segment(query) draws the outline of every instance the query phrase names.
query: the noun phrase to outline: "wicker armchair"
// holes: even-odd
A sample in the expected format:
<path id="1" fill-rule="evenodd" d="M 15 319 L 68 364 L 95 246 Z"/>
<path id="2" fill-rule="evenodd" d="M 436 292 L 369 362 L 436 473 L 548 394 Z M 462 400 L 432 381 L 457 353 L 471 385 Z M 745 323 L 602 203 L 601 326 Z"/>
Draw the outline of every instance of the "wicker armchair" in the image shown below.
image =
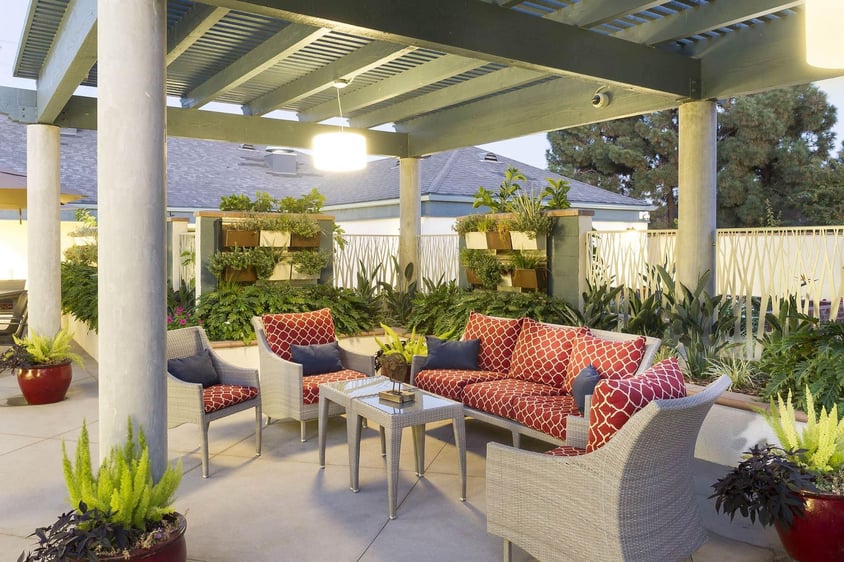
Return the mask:
<path id="1" fill-rule="evenodd" d="M 202 327 L 188 327 L 167 332 L 167 360 L 189 357 L 208 349 L 219 378 L 219 384 L 204 388 L 202 384 L 183 381 L 167 372 L 168 427 L 175 427 L 184 423 L 195 423 L 200 427 L 202 462 L 202 476 L 207 479 L 209 472 L 208 429 L 210 422 L 255 407 L 256 427 L 256 456 L 260 456 L 262 435 L 261 398 L 258 374 L 255 369 L 239 368 L 223 361 L 212 349 Z M 223 403 L 216 399 L 220 394 L 225 398 Z M 253 391 L 250 387 L 258 390 L 257 396 Z M 240 392 L 241 388 L 247 392 Z"/>
<path id="2" fill-rule="evenodd" d="M 323 382 L 329 382 L 374 375 L 375 369 L 374 357 L 356 353 L 340 347 L 340 361 L 344 370 L 338 372 L 321 375 L 303 376 L 303 367 L 298 363 L 284 359 L 274 352 L 268 341 L 262 317 L 254 316 L 251 321 L 255 330 L 259 354 L 259 374 L 261 382 L 263 411 L 268 418 L 268 424 L 274 419 L 292 419 L 300 422 L 300 440 L 306 442 L 306 422 L 318 419 L 318 385 Z M 324 309 L 313 313 L 294 313 L 280 315 L 292 319 L 298 316 L 305 317 L 323 313 L 330 319 L 330 312 Z M 344 407 L 330 402 L 328 416 L 336 416 L 344 413 Z M 300 338 L 293 342 L 300 345 L 325 342 L 308 342 Z M 332 335 L 333 329 L 333 322 L 329 327 Z"/>
<path id="3" fill-rule="evenodd" d="M 691 468 L 698 431 L 713 402 L 731 384 L 728 376 L 723 376 L 698 394 L 684 398 L 654 401 L 632 416 L 608 443 L 590 453 L 571 450 L 576 456 L 555 456 L 525 451 L 494 443 L 488 443 L 486 465 L 487 531 L 504 539 L 504 559 L 509 561 L 511 543 L 517 544 L 531 555 L 543 561 L 610 560 L 643 560 L 664 561 L 685 559 L 707 539 L 692 488 Z"/>

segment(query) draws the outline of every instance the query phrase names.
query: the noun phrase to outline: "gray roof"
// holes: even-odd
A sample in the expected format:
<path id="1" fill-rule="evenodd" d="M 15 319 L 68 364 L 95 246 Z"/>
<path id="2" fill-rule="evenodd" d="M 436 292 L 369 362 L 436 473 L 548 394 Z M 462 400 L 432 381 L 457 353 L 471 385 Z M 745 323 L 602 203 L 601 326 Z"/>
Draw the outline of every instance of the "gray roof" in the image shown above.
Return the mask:
<path id="1" fill-rule="evenodd" d="M 309 155 L 297 151 L 278 149 L 272 153 L 260 144 L 248 149 L 236 144 L 214 141 L 170 137 L 167 142 L 168 208 L 217 209 L 221 196 L 242 193 L 253 197 L 257 191 L 267 191 L 272 197 L 300 196 L 315 187 L 326 197 L 326 205 L 342 205 L 399 199 L 399 170 L 397 160 L 391 158 L 372 161 L 360 172 L 326 174 L 313 169 Z M 563 176 L 498 155 L 493 162 L 486 160 L 487 151 L 472 146 L 433 155 L 422 159 L 420 167 L 422 196 L 472 197 L 480 185 L 493 190 L 501 183 L 506 166 L 515 166 L 529 179 L 522 183 L 523 189 L 542 190 L 548 177 L 559 178 Z M 97 197 L 96 155 L 96 131 L 63 129 L 61 137 L 61 179 L 63 192 L 80 194 L 84 196 L 76 205 L 95 205 Z M 26 173 L 26 127 L 0 116 L 0 170 Z M 571 186 L 568 197 L 575 206 L 609 205 L 648 207 L 647 203 L 569 179 Z M 285 165 L 292 166 L 295 157 L 295 173 L 284 173 Z"/>

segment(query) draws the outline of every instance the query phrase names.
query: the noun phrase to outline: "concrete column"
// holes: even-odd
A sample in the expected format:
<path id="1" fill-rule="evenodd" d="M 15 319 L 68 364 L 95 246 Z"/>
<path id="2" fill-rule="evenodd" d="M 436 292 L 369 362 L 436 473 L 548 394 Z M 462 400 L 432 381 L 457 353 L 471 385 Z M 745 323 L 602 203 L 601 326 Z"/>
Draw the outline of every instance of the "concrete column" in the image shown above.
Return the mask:
<path id="1" fill-rule="evenodd" d="M 712 272 L 706 291 L 711 295 L 715 293 L 716 229 L 716 129 L 717 121 L 715 101 L 697 101 L 683 104 L 679 109 L 679 196 L 677 245 L 676 249 L 677 281 L 694 290 L 699 277 L 708 270 Z"/>
<path id="2" fill-rule="evenodd" d="M 166 0 L 98 0 L 98 191 L 99 215 L 99 450 L 101 459 L 114 447 L 125 442 L 128 418 L 144 429 L 149 445 L 154 477 L 159 478 L 167 463 L 166 388 L 165 384 L 166 290 L 166 183 L 165 64 Z"/>
<path id="3" fill-rule="evenodd" d="M 29 330 L 40 335 L 52 336 L 59 330 L 61 321 L 60 176 L 59 128 L 51 125 L 33 124 L 27 126 L 27 235 L 28 273 L 27 279 L 28 297 L 28 320 Z"/>
<path id="4" fill-rule="evenodd" d="M 400 221 L 399 244 L 399 261 L 402 275 L 408 263 L 414 263 L 414 272 L 413 279 L 418 279 L 420 266 L 419 255 L 419 246 L 421 231 L 420 158 L 400 158 Z"/>

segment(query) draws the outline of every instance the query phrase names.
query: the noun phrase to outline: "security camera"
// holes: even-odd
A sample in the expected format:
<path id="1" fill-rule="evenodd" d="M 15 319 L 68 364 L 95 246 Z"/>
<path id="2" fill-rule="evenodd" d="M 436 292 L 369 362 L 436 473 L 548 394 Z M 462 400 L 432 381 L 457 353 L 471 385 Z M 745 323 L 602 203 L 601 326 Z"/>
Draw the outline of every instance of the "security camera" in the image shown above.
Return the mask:
<path id="1" fill-rule="evenodd" d="M 596 92 L 592 98 L 591 103 L 594 108 L 602 108 L 608 106 L 610 102 L 610 97 L 608 93 L 604 92 Z"/>

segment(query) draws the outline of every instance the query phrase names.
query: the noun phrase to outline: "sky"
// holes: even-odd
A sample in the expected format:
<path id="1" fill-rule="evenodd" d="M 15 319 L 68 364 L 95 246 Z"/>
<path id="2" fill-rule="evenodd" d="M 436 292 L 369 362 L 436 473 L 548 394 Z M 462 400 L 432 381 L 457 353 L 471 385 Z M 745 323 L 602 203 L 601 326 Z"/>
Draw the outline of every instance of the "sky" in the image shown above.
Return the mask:
<path id="1" fill-rule="evenodd" d="M 2 0 L 3 8 L 0 18 L 0 86 L 8 86 L 31 89 L 35 89 L 35 82 L 31 80 L 13 78 L 13 71 L 19 42 L 28 8 L 29 0 Z M 479 145 L 482 148 L 542 169 L 547 168 L 545 153 L 550 148 L 545 132 L 497 142 Z M 844 139 L 844 77 L 815 83 L 828 94 L 829 102 L 838 109 L 838 123 L 835 128 L 838 147 Z M 92 88 L 80 87 L 76 93 L 80 95 L 94 96 L 96 90 Z M 239 111 L 236 106 L 220 107 L 224 104 L 217 104 L 217 110 Z M 171 104 L 177 105 L 176 100 L 170 100 Z"/>

